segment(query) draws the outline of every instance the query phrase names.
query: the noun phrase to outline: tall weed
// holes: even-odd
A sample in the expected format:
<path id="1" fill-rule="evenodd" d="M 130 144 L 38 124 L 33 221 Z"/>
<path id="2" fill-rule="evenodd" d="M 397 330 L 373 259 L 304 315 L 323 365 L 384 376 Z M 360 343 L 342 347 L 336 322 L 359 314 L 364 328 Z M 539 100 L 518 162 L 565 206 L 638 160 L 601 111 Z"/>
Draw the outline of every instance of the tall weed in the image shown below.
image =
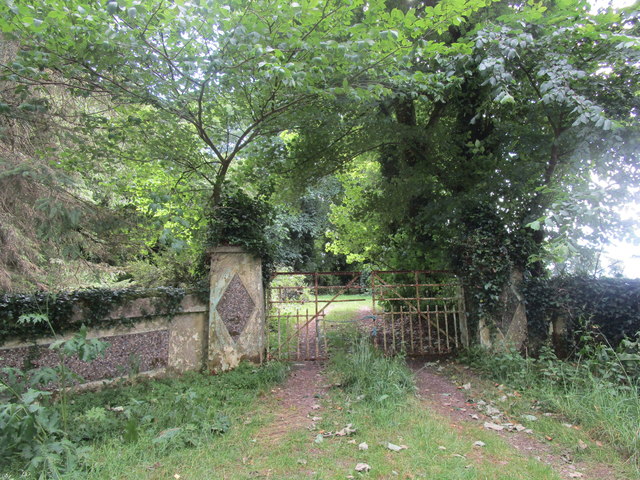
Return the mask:
<path id="1" fill-rule="evenodd" d="M 352 339 L 347 346 L 346 351 L 338 352 L 331 359 L 331 371 L 344 390 L 369 402 L 380 403 L 400 398 L 411 392 L 415 391 L 415 383 L 413 375 L 406 365 L 404 358 L 399 356 L 393 357 L 386 357 L 372 345 L 370 339 L 365 336 L 359 336 Z"/>
<path id="2" fill-rule="evenodd" d="M 13 464 L 40 478 L 59 478 L 63 473 L 75 470 L 87 451 L 71 440 L 70 433 L 70 410 L 69 387 L 82 379 L 67 366 L 67 360 L 74 357 L 86 362 L 91 362 L 104 352 L 107 344 L 99 340 L 87 338 L 87 330 L 84 326 L 72 338 L 65 340 L 59 337 L 47 347 L 57 354 L 57 364 L 52 367 L 41 367 L 24 370 L 10 367 L 0 368 L 0 467 Z M 20 316 L 18 323 L 46 323 L 55 339 L 57 336 L 46 314 L 29 314 Z M 57 388 L 56 395 L 50 390 Z"/>

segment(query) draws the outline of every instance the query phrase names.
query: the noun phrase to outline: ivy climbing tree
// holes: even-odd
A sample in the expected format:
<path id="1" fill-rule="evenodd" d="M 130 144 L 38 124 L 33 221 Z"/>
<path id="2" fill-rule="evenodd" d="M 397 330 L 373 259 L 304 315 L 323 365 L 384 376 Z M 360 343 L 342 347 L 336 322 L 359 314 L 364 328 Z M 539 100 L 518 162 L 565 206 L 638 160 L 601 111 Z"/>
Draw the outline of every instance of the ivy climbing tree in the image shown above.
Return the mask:
<path id="1" fill-rule="evenodd" d="M 627 224 L 617 216 L 617 205 L 632 200 L 638 180 L 638 59 L 637 12 L 632 9 L 592 14 L 586 1 L 516 5 L 497 2 L 433 38 L 445 45 L 456 45 L 456 53 L 416 59 L 411 68 L 438 81 L 440 89 L 420 90 L 407 83 L 395 84 L 389 96 L 379 103 L 373 120 L 381 127 L 362 129 L 362 144 L 377 143 L 379 173 L 373 183 L 359 164 L 344 185 L 362 190 L 335 208 L 331 250 L 392 267 L 453 267 L 466 277 L 471 294 L 469 305 L 479 315 L 496 318 L 505 305 L 521 302 L 520 285 L 526 275 L 545 276 L 547 261 L 562 261 L 586 244 L 597 245 L 607 236 L 630 234 Z"/>

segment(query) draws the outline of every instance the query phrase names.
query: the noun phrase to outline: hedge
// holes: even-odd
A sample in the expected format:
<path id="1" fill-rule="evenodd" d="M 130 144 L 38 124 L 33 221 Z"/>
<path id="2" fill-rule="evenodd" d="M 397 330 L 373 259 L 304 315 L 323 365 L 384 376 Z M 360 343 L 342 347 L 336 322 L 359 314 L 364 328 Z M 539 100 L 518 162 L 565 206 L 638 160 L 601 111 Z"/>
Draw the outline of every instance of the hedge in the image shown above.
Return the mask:
<path id="1" fill-rule="evenodd" d="M 640 279 L 610 278 L 594 278 L 579 276 L 560 276 L 547 279 L 531 279 L 526 282 L 524 291 L 526 302 L 530 336 L 538 340 L 546 338 L 550 322 L 563 315 L 567 322 L 569 342 L 577 343 L 581 330 L 585 327 L 598 332 L 615 348 L 624 337 L 634 338 L 640 331 Z"/>

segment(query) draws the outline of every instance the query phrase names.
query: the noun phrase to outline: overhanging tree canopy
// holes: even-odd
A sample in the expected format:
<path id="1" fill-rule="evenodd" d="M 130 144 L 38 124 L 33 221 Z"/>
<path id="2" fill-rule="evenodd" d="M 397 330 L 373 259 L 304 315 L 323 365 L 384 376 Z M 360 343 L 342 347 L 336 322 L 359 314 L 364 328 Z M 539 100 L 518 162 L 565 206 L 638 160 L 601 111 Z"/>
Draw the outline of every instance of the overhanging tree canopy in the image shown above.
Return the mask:
<path id="1" fill-rule="evenodd" d="M 260 136 L 274 135 L 290 126 L 290 113 L 309 107 L 319 97 L 345 96 L 362 101 L 384 95 L 395 76 L 406 76 L 415 42 L 433 29 L 442 29 L 483 5 L 485 1 L 445 2 L 428 16 L 417 17 L 413 11 L 388 10 L 383 2 L 308 1 L 293 3 L 257 0 L 220 2 L 180 1 L 123 1 L 106 2 L 62 1 L 31 2 L 9 1 L 1 9 L 1 29 L 19 41 L 23 49 L 15 63 L 3 66 L 4 73 L 20 86 L 62 85 L 77 94 L 108 95 L 113 109 L 108 118 L 125 106 L 148 105 L 166 119 L 188 125 L 206 154 L 182 157 L 180 169 L 201 177 L 211 185 L 211 203 L 216 204 L 220 197 L 223 183 L 234 160 Z M 437 54 L 438 46 L 434 43 L 429 54 Z"/>

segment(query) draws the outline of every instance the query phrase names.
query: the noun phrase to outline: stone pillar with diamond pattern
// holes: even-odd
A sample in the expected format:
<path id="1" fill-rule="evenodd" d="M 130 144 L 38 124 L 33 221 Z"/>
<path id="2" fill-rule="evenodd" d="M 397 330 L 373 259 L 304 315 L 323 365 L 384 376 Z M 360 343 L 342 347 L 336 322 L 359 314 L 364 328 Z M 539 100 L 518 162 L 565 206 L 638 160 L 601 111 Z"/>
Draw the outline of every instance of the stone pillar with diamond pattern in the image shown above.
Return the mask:
<path id="1" fill-rule="evenodd" d="M 233 369 L 243 360 L 262 362 L 265 347 L 265 318 L 264 295 L 262 279 L 262 266 L 260 258 L 245 251 L 241 247 L 229 246 L 222 246 L 211 251 L 210 300 L 207 365 L 210 371 L 217 372 Z"/>

